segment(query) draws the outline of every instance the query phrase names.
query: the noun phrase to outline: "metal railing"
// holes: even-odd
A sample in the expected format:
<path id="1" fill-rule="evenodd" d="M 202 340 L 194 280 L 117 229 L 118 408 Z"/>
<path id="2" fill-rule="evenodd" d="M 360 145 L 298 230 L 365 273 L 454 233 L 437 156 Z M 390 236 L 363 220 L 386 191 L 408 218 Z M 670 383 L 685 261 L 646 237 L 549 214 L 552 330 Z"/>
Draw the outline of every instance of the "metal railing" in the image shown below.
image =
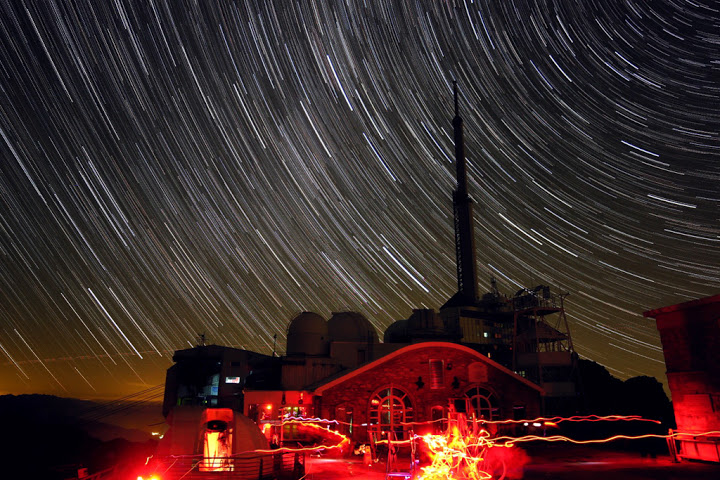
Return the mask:
<path id="1" fill-rule="evenodd" d="M 175 456 L 161 457 L 155 459 L 154 473 L 164 480 L 191 480 L 195 479 L 234 480 L 240 479 L 253 480 L 296 480 L 302 478 L 305 473 L 305 452 L 268 452 L 266 453 L 252 453 L 231 457 Z"/>

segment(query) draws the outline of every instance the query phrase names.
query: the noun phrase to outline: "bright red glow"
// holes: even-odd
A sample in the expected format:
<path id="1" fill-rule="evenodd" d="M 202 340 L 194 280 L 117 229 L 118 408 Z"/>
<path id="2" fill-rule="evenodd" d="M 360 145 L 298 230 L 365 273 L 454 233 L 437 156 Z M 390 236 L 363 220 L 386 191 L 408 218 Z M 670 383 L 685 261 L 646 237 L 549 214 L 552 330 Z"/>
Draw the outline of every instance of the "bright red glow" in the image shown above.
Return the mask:
<path id="1" fill-rule="evenodd" d="M 492 444 L 488 439 L 485 432 L 478 436 L 461 434 L 458 426 L 452 426 L 446 435 L 434 435 L 430 434 L 424 435 L 422 439 L 427 447 L 432 461 L 430 465 L 421 468 L 422 474 L 418 480 L 441 480 L 453 478 L 465 478 L 483 480 L 491 479 L 493 475 L 482 468 L 486 448 L 490 448 Z"/>
<path id="2" fill-rule="evenodd" d="M 272 404 L 268 404 L 266 405 L 265 406 L 266 410 L 271 411 L 273 407 L 273 405 Z"/>
<path id="3" fill-rule="evenodd" d="M 255 450 L 258 452 L 308 452 L 326 449 L 338 451 L 338 453 L 344 453 L 350 446 L 350 439 L 346 436 L 338 432 L 316 424 L 317 419 L 310 419 L 313 421 L 302 420 L 296 417 L 282 422 L 283 425 L 292 423 L 300 426 L 304 433 L 309 434 L 324 442 L 312 447 L 296 448 L 283 447 L 278 449 L 268 450 Z M 336 423 L 338 422 L 327 420 L 320 420 L 327 423 Z"/>
<path id="4" fill-rule="evenodd" d="M 232 464 L 230 458 L 232 455 L 232 444 L 233 430 L 230 426 L 234 415 L 230 409 L 206 409 L 203 413 L 204 430 L 202 434 L 203 450 L 203 460 L 199 465 L 199 471 L 204 472 L 219 472 L 232 471 Z"/>
<path id="5" fill-rule="evenodd" d="M 204 472 L 217 472 L 232 471 L 232 465 L 229 459 L 231 455 L 231 450 L 227 431 L 206 431 L 204 444 L 203 461 L 199 467 L 199 471 Z"/>
<path id="6" fill-rule="evenodd" d="M 514 444 L 531 441 L 564 442 L 579 444 L 597 444 L 620 440 L 637 440 L 649 438 L 659 438 L 664 439 L 678 437 L 683 434 L 660 435 L 650 434 L 634 436 L 624 435 L 616 435 L 608 438 L 591 440 L 577 440 L 561 435 L 546 436 L 529 435 L 521 437 L 502 436 L 494 438 L 484 429 L 479 429 L 476 421 L 472 421 L 472 431 L 468 430 L 468 423 L 462 415 L 455 419 L 449 419 L 451 426 L 445 435 L 425 435 L 420 437 L 429 450 L 431 465 L 421 468 L 423 473 L 418 480 L 433 480 L 456 479 L 489 480 L 496 478 L 513 478 L 527 461 L 527 457 L 522 450 L 516 449 Z M 593 415 L 587 416 L 540 418 L 529 420 L 511 420 L 483 423 L 530 423 L 536 426 L 555 426 L 564 421 L 576 422 L 621 421 L 647 421 L 655 423 L 659 422 L 636 416 L 620 416 L 616 415 L 603 417 Z M 720 432 L 707 432 L 696 436 L 709 436 L 716 435 Z"/>
<path id="7" fill-rule="evenodd" d="M 430 458 L 430 464 L 420 467 L 422 473 L 414 478 L 418 480 L 497 480 L 522 478 L 523 467 L 528 461 L 528 457 L 516 444 L 529 441 L 563 442 L 578 444 L 597 444 L 620 440 L 637 440 L 651 438 L 668 439 L 672 438 L 720 436 L 720 431 L 691 434 L 675 432 L 668 435 L 647 434 L 638 436 L 618 435 L 603 439 L 577 440 L 561 435 L 542 436 L 528 435 L 520 437 L 508 436 L 494 437 L 481 426 L 488 424 L 515 424 L 533 422 L 542 426 L 557 427 L 560 422 L 637 421 L 658 422 L 637 416 L 585 416 L 538 418 L 529 420 L 481 421 L 474 419 L 468 420 L 461 414 L 456 414 L 442 421 L 448 421 L 449 427 L 444 435 L 414 435 L 409 440 L 392 441 L 392 445 L 406 445 L 417 441 Z M 282 424 L 298 424 L 307 435 L 315 441 L 315 445 L 301 448 L 283 448 L 268 450 L 255 450 L 264 453 L 287 452 L 314 452 L 320 450 L 331 450 L 341 454 L 349 449 L 350 441 L 346 436 L 330 428 L 328 424 L 338 425 L 346 422 L 318 418 L 286 417 Z M 439 420 L 428 422 L 408 422 L 406 425 L 429 424 Z M 262 424 L 263 431 L 270 428 L 271 424 Z M 150 480 L 160 480 L 157 476 L 145 479 Z M 206 452 L 206 456 L 221 456 Z M 388 443 L 387 439 L 375 443 Z M 210 467 L 223 467 L 213 463 Z"/>
<path id="8" fill-rule="evenodd" d="M 524 451 L 509 444 L 503 444 L 496 442 L 488 431 L 481 427 L 477 421 L 467 421 L 463 414 L 456 414 L 455 419 L 451 416 L 448 420 L 450 425 L 446 433 L 442 435 L 427 434 L 420 437 L 431 459 L 431 464 L 421 468 L 422 473 L 417 479 L 422 480 L 442 480 L 451 479 L 486 480 L 522 477 L 522 468 L 528 459 Z"/>

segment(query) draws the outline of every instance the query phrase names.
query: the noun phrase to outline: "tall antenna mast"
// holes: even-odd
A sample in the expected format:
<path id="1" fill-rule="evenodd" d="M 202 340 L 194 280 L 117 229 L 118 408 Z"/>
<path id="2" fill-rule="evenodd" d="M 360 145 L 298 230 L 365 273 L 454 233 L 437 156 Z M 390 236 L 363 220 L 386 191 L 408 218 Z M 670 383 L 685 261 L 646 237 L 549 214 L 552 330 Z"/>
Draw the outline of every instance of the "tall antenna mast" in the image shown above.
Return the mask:
<path id="1" fill-rule="evenodd" d="M 453 199 L 455 230 L 457 270 L 458 291 L 470 300 L 476 301 L 478 296 L 476 257 L 475 249 L 472 201 L 467 192 L 467 168 L 464 150 L 463 129 L 463 122 L 459 112 L 459 106 L 457 82 L 453 81 L 454 93 L 454 103 L 455 115 L 452 122 L 454 134 L 457 186 L 453 194 Z"/>

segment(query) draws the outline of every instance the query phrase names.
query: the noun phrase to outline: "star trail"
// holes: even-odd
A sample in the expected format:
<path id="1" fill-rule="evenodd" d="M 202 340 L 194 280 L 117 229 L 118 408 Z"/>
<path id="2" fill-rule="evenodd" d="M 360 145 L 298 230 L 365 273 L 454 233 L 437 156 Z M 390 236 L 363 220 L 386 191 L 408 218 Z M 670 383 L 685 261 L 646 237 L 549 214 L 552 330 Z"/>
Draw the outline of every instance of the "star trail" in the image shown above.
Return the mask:
<path id="1" fill-rule="evenodd" d="M 716 2 L 671 0 L 602 2 L 581 0 L 357 1 L 15 0 L 0 6 L 0 393 L 44 393 L 83 397 L 118 397 L 162 382 L 174 350 L 193 346 L 200 332 L 211 342 L 271 353 L 275 333 L 282 352 L 288 321 L 299 311 L 359 310 L 381 331 L 394 320 L 408 317 L 413 308 L 438 308 L 456 291 L 452 196 L 454 186 L 452 81 L 458 80 L 475 220 L 480 292 L 487 292 L 491 275 L 506 294 L 543 283 L 569 295 L 565 303 L 576 350 L 622 378 L 649 374 L 665 382 L 663 356 L 654 322 L 641 316 L 645 310 L 716 294 L 720 289 L 720 15 Z"/>

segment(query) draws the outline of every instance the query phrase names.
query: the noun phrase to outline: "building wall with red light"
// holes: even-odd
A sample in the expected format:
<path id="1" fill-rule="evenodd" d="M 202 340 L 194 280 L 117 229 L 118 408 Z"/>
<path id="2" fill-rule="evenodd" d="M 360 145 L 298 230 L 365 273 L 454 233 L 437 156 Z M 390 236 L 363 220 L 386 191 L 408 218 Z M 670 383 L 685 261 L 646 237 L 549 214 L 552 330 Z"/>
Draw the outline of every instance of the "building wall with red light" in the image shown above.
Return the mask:
<path id="1" fill-rule="evenodd" d="M 433 418 L 433 408 L 441 407 L 445 418 L 450 399 L 464 397 L 466 391 L 477 385 L 492 392 L 496 398 L 500 418 L 513 418 L 513 413 L 520 408 L 525 418 L 535 418 L 541 414 L 540 392 L 511 372 L 467 349 L 449 345 L 444 347 L 433 341 L 432 346 L 416 345 L 409 350 L 379 360 L 376 365 L 357 374 L 351 373 L 344 379 L 321 392 L 320 402 L 319 415 L 324 418 L 342 419 L 338 412 L 352 410 L 353 429 L 352 440 L 358 442 L 368 442 L 367 428 L 361 426 L 370 422 L 369 413 L 371 399 L 378 390 L 389 387 L 400 388 L 409 395 L 414 411 L 414 422 L 430 422 Z M 415 433 L 423 434 L 431 430 L 433 425 L 415 426 Z M 442 360 L 442 375 L 436 367 L 432 372 L 431 361 Z"/>
<path id="2" fill-rule="evenodd" d="M 712 431 L 720 431 L 720 295 L 714 296 L 648 311 L 644 315 L 655 319 L 661 338 L 667 371 L 667 375 L 678 431 L 697 434 Z M 682 442 L 680 454 L 685 457 L 711 461 L 720 461 L 717 436 L 714 441 L 710 438 L 703 438 Z"/>

